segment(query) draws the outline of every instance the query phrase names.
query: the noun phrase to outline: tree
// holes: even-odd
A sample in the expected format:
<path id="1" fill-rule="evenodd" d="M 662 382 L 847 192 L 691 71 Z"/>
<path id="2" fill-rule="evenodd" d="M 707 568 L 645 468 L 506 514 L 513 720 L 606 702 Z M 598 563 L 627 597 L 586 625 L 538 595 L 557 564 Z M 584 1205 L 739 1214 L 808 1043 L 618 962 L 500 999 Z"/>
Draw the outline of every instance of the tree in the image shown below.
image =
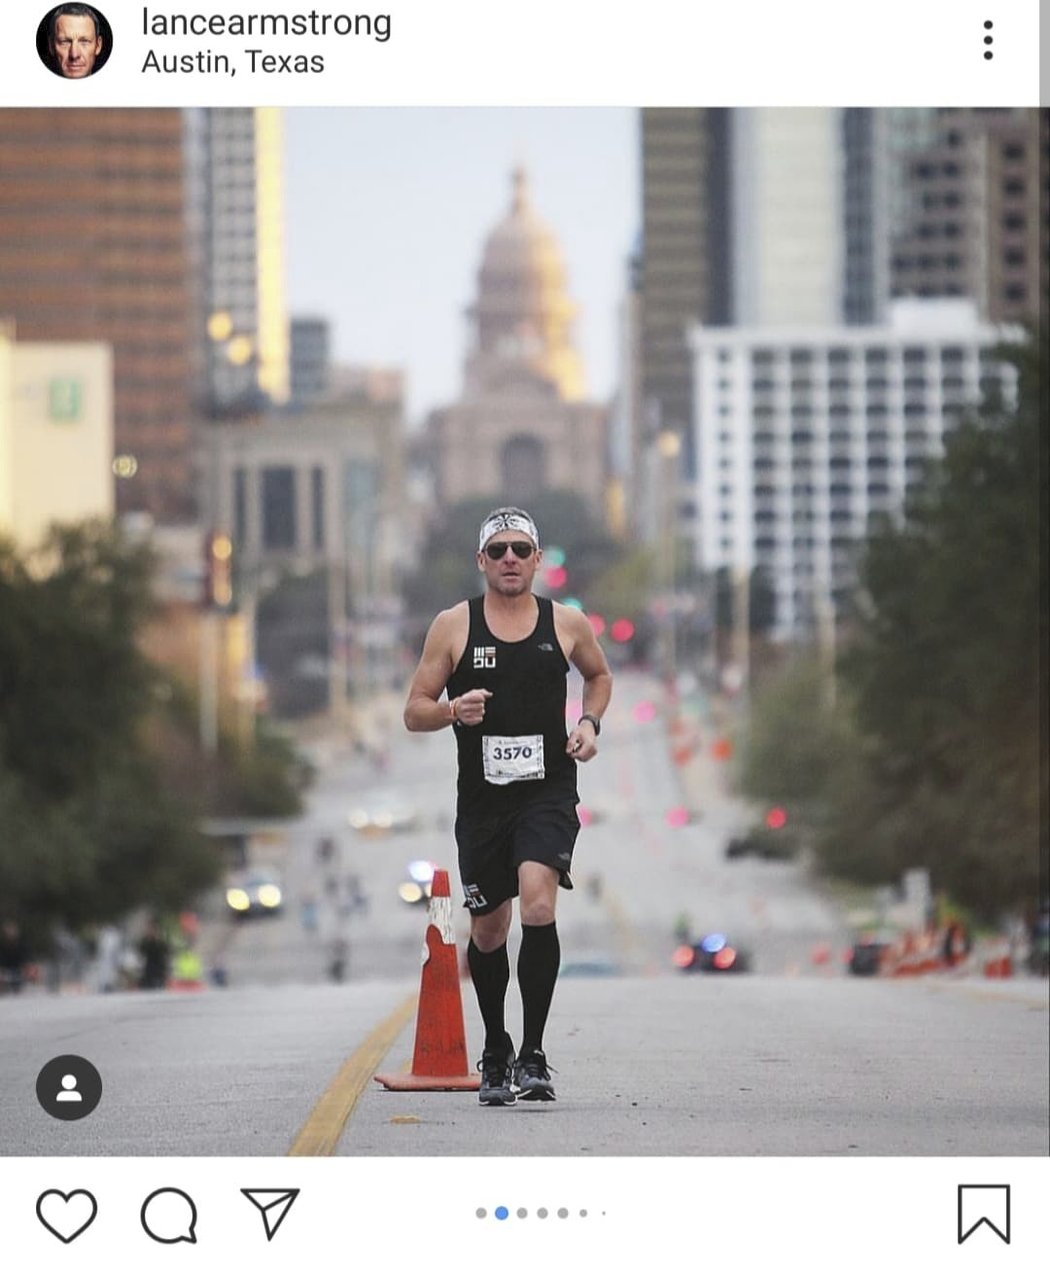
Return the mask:
<path id="1" fill-rule="evenodd" d="M 840 673 L 854 703 L 863 761 L 850 786 L 859 803 L 851 808 L 843 789 L 836 813 L 838 834 L 850 827 L 858 858 L 870 846 L 896 844 L 887 859 L 930 869 L 935 884 L 988 915 L 1034 899 L 1039 885 L 1039 832 L 1040 651 L 1047 641 L 1039 550 L 1040 501 L 1047 498 L 1046 468 L 1040 457 L 1042 348 L 1033 346 L 1003 352 L 1019 369 L 1018 404 L 1013 412 L 991 402 L 946 439 L 944 458 L 908 505 L 902 525 L 885 524 L 870 540 L 862 560 L 854 642 L 843 659 Z"/>
<path id="2" fill-rule="evenodd" d="M 793 812 L 813 824 L 821 820 L 839 774 L 839 757 L 848 741 L 849 722 L 844 712 L 828 709 L 824 670 L 818 658 L 802 654 L 756 689 L 751 708 L 751 719 L 740 777 L 742 791 L 756 800 L 792 805 Z"/>
<path id="3" fill-rule="evenodd" d="M 71 927 L 118 918 L 136 906 L 173 907 L 185 903 L 217 878 L 220 861 L 194 826 L 199 808 L 176 801 L 166 788 L 164 766 L 149 744 L 148 721 L 162 709 L 162 676 L 141 652 L 137 637 L 151 610 L 151 554 L 106 522 L 54 528 L 39 549 L 21 554 L 9 541 L 0 545 L 0 907 L 40 937 L 57 921 Z"/>

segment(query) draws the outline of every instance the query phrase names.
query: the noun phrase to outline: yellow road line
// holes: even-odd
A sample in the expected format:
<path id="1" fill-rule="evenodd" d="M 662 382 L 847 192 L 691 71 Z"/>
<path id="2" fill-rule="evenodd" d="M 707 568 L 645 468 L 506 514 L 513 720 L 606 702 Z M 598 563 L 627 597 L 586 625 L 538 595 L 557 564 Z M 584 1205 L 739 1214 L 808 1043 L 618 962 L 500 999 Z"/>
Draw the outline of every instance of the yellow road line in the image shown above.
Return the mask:
<path id="1" fill-rule="evenodd" d="M 411 994 L 372 1032 L 343 1065 L 311 1112 L 292 1145 L 288 1156 L 332 1156 L 348 1120 L 359 1098 L 385 1055 L 416 1010 L 419 995 Z"/>
<path id="2" fill-rule="evenodd" d="M 926 981 L 926 987 L 942 993 L 949 992 L 954 988 L 974 1000 L 1005 1002 L 1026 1005 L 1033 1010 L 1046 1011 L 1050 1005 L 1047 1001 L 1034 999 L 1023 994 L 1006 991 L 999 992 L 976 985 L 956 981 L 951 983 L 939 983 Z M 916 977 L 920 982 L 923 977 Z"/>

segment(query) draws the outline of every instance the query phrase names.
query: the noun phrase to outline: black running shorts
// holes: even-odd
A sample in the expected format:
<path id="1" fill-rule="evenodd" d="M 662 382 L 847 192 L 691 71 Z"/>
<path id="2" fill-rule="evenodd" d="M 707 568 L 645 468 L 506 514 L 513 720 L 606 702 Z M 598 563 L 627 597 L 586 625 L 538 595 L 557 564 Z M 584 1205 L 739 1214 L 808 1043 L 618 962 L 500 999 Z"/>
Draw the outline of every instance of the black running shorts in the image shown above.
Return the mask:
<path id="1" fill-rule="evenodd" d="M 575 795 L 556 800 L 534 799 L 512 812 L 480 821 L 458 816 L 455 827 L 460 875 L 465 897 L 465 907 L 478 916 L 489 913 L 505 901 L 519 895 L 517 868 L 524 861 L 537 861 L 559 871 L 559 886 L 572 890 L 570 870 L 575 842 L 580 828 Z"/>

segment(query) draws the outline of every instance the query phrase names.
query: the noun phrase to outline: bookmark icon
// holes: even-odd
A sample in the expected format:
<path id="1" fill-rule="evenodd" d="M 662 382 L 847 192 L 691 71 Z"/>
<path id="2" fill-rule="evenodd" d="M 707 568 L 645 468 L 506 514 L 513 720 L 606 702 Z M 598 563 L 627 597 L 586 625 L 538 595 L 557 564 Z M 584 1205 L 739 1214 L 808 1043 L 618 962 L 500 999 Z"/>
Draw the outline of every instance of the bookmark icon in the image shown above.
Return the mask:
<path id="1" fill-rule="evenodd" d="M 958 1243 L 962 1244 L 982 1226 L 986 1226 L 1007 1245 L 1011 1241 L 1011 1223 L 1010 1184 L 971 1184 L 958 1186 Z"/>
<path id="2" fill-rule="evenodd" d="M 242 1193 L 261 1213 L 268 1242 L 272 1240 L 297 1197 L 300 1189 L 242 1189 Z"/>

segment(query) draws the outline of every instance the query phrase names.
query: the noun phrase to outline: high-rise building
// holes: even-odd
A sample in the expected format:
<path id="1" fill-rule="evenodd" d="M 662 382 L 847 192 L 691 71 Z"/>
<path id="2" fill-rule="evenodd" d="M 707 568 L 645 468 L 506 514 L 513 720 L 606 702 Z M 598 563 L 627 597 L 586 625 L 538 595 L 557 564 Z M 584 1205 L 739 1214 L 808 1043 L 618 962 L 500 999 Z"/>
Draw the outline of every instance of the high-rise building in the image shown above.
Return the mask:
<path id="1" fill-rule="evenodd" d="M 290 401 L 293 406 L 300 407 L 324 397 L 329 390 L 331 381 L 330 342 L 330 324 L 325 318 L 295 317 L 290 322 Z"/>
<path id="2" fill-rule="evenodd" d="M 15 319 L 19 342 L 104 342 L 112 347 L 117 511 L 148 511 L 157 522 L 184 522 L 194 516 L 192 373 L 192 326 L 182 119 L 178 110 L 138 109 L 0 109 L 0 316 Z"/>
<path id="3" fill-rule="evenodd" d="M 640 417 L 634 426 L 644 441 L 665 430 L 676 432 L 684 441 L 683 470 L 690 474 L 693 469 L 689 422 L 692 417 L 692 366 L 686 331 L 695 322 L 718 325 L 731 320 L 731 242 L 728 134 L 729 110 L 694 108 L 654 108 L 641 110 L 642 220 L 639 315 Z"/>
<path id="4" fill-rule="evenodd" d="M 842 320 L 845 261 L 841 111 L 819 108 L 732 110 L 730 119 L 731 243 L 731 322 L 755 327 L 803 324 L 824 325 Z"/>
<path id="5" fill-rule="evenodd" d="M 888 110 L 889 184 L 893 194 L 889 229 L 891 245 L 890 277 L 893 296 L 968 296 L 976 302 L 982 315 L 992 322 L 1032 320 L 1039 315 L 1046 214 L 1040 199 L 1040 112 L 1033 108 Z"/>
<path id="6" fill-rule="evenodd" d="M 187 114 L 195 247 L 198 262 L 197 325 L 203 381 L 202 406 L 212 415 L 254 411 L 268 404 L 283 405 L 290 397 L 289 334 L 285 295 L 285 278 L 282 115 L 277 107 L 195 109 Z"/>
<path id="7" fill-rule="evenodd" d="M 643 439 L 679 425 L 694 412 L 693 362 L 686 348 L 685 328 L 692 322 L 713 327 L 877 326 L 885 322 L 892 297 L 969 298 L 988 323 L 1036 318 L 1047 286 L 1047 217 L 1038 192 L 1047 182 L 1047 113 L 1029 109 L 736 109 L 726 110 L 642 110 L 643 238 L 640 357 L 641 398 L 633 428 Z M 709 522 L 692 434 L 687 432 L 681 454 L 675 512 L 683 538 L 695 534 L 700 521 Z M 650 504 L 663 498 L 662 487 L 648 492 Z"/>
<path id="8" fill-rule="evenodd" d="M 811 637 L 851 590 L 856 547 L 867 537 L 873 517 L 900 515 L 909 488 L 923 480 L 925 463 L 942 452 L 944 435 L 996 385 L 1007 403 L 1015 397 L 1016 370 L 996 357 L 996 345 L 1010 330 L 981 321 L 972 300 L 932 299 L 891 302 L 888 323 L 872 326 L 694 328 L 691 339 L 695 362 L 697 447 L 701 472 L 696 500 L 701 513 L 692 542 L 698 566 L 707 572 L 725 568 L 737 576 L 762 568 L 775 594 L 774 638 Z"/>
<path id="9" fill-rule="evenodd" d="M 438 499 L 444 506 L 474 495 L 524 503 L 546 489 L 569 488 L 586 500 L 594 516 L 604 521 L 608 466 L 606 448 L 606 410 L 585 399 L 583 367 L 571 335 L 575 307 L 568 297 L 563 260 L 557 241 L 532 206 L 524 171 L 514 172 L 511 207 L 487 238 L 478 275 L 477 299 L 468 311 L 473 328 L 462 393 L 456 402 L 431 414 L 426 428 Z"/>
<path id="10" fill-rule="evenodd" d="M 886 112 L 865 108 L 846 108 L 841 112 L 843 245 L 842 318 L 848 324 L 875 324 L 884 320 L 889 294 L 889 258 Z"/>

